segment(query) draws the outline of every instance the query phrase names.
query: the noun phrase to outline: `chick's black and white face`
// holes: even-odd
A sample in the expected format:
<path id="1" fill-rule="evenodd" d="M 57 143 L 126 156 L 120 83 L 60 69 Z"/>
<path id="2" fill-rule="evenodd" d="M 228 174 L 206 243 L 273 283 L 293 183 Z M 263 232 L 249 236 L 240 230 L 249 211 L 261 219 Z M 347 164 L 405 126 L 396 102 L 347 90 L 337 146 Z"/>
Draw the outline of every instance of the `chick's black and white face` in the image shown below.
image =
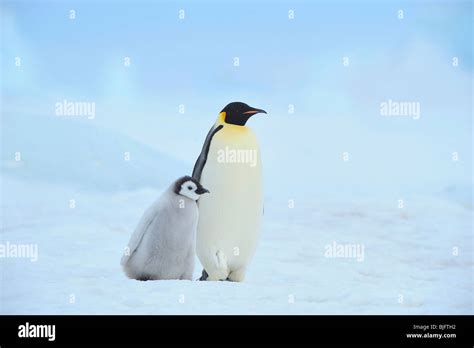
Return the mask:
<path id="1" fill-rule="evenodd" d="M 198 200 L 200 196 L 196 191 L 197 190 L 197 186 L 193 181 L 189 180 L 183 183 L 179 192 L 179 194 L 187 197 L 193 200 Z"/>
<path id="2" fill-rule="evenodd" d="M 206 193 L 210 192 L 202 186 L 197 180 L 189 176 L 183 176 L 175 181 L 174 185 L 173 190 L 175 194 L 181 195 L 193 200 L 198 200 L 200 196 Z"/>

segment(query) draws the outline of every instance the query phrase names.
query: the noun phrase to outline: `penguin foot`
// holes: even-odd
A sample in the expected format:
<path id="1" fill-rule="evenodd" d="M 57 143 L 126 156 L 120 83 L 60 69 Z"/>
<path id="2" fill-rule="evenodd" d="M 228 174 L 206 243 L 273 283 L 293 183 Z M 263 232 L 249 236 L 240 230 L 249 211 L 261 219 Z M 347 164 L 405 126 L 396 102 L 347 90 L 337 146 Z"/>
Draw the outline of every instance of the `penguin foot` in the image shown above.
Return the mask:
<path id="1" fill-rule="evenodd" d="M 203 269 L 201 277 L 198 279 L 196 280 L 201 281 L 205 281 L 207 280 L 209 276 L 207 272 Z M 219 279 L 219 281 L 234 281 L 232 280 L 228 277 L 225 279 Z"/>
<path id="2" fill-rule="evenodd" d="M 208 274 L 205 270 L 205 269 L 202 270 L 202 274 L 201 277 L 197 280 L 202 281 L 206 281 L 209 275 Z"/>
<path id="3" fill-rule="evenodd" d="M 231 272 L 228 277 L 227 280 L 234 282 L 243 282 L 245 277 L 245 268 L 241 268 Z"/>

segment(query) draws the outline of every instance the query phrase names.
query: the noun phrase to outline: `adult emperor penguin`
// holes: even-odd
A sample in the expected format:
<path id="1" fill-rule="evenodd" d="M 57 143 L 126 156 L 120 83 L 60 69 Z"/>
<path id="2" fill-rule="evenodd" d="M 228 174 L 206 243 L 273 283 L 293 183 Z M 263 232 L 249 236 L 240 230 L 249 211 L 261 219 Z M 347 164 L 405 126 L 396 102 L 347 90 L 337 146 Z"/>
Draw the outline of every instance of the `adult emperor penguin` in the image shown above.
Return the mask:
<path id="1" fill-rule="evenodd" d="M 213 193 L 201 198 L 198 204 L 200 217 L 198 223 L 196 245 L 197 254 L 204 268 L 201 280 L 227 280 L 240 282 L 244 280 L 246 270 L 254 254 L 257 244 L 263 208 L 263 198 L 261 164 L 259 146 L 255 134 L 246 124 L 249 118 L 258 113 L 267 113 L 263 110 L 258 109 L 241 102 L 232 102 L 223 109 L 206 137 L 201 153 L 194 166 L 193 177 Z"/>

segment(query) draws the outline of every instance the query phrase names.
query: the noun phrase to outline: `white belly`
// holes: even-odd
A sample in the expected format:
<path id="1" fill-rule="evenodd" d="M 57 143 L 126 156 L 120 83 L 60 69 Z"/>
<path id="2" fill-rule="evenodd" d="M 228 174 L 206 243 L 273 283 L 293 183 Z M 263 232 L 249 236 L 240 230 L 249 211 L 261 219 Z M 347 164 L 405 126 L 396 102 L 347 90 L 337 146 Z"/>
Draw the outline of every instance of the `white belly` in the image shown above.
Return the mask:
<path id="1" fill-rule="evenodd" d="M 255 136 L 249 128 L 227 125 L 216 134 L 211 143 L 206 164 L 202 172 L 201 181 L 202 185 L 210 190 L 210 194 L 202 196 L 199 201 L 199 218 L 196 249 L 199 258 L 205 269 L 209 271 L 217 267 L 216 255 L 223 257 L 229 273 L 246 267 L 250 261 L 256 249 L 263 210 L 262 181 L 260 154 L 258 144 Z"/>

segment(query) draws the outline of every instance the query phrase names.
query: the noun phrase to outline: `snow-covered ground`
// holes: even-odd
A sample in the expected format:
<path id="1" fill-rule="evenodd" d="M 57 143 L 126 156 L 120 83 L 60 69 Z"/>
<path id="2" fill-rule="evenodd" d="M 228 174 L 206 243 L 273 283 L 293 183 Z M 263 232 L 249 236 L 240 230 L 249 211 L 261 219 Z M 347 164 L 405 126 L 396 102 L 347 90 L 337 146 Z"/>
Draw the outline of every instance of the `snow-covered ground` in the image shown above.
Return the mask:
<path id="1" fill-rule="evenodd" d="M 317 202 L 296 198 L 292 209 L 286 200 L 271 200 L 266 202 L 264 224 L 259 247 L 244 283 L 180 281 L 134 281 L 126 278 L 119 265 L 122 250 L 143 211 L 158 195 L 159 191 L 143 189 L 118 193 L 93 193 L 42 183 L 27 182 L 4 176 L 2 205 L 3 243 L 37 244 L 39 249 L 38 260 L 2 258 L 1 314 L 95 314 L 265 314 L 463 314 L 472 313 L 472 209 L 448 200 L 417 198 L 400 210 L 397 205 L 383 204 L 379 201 L 353 202 Z M 326 257 L 326 246 L 335 242 L 341 244 L 358 244 L 364 246 L 363 259 Z M 75 200 L 75 208 L 69 208 L 70 198 Z M 195 272 L 196 279 L 201 270 L 198 262 Z"/>
<path id="2" fill-rule="evenodd" d="M 2 120 L 1 209 L 1 245 L 33 244 L 38 246 L 38 260 L 34 262 L 27 258 L 0 258 L 0 314 L 179 314 L 245 314 L 461 314 L 473 313 L 473 249 L 471 187 L 457 184 L 468 170 L 469 159 L 455 163 L 448 158 L 436 161 L 408 152 L 411 171 L 397 177 L 390 158 L 380 157 L 384 164 L 375 166 L 369 141 L 355 140 L 354 159 L 346 163 L 341 160 L 337 145 L 350 137 L 350 133 L 340 134 L 330 122 L 316 119 L 299 119 L 296 123 L 273 114 L 270 127 L 259 127 L 261 119 L 254 123 L 261 140 L 265 180 L 265 212 L 260 243 L 244 283 L 217 282 L 157 281 L 140 282 L 126 278 L 119 263 L 123 249 L 143 212 L 172 180 L 191 171 L 193 158 L 197 155 L 209 125 L 209 118 L 191 119 L 178 118 L 163 120 L 167 127 L 154 127 L 156 147 L 149 147 L 118 132 L 102 129 L 93 123 L 16 113 L 6 115 Z M 358 257 L 328 257 L 328 245 L 354 245 L 364 250 Z M 281 134 L 298 134 L 289 142 L 281 142 Z M 410 194 L 411 189 L 423 193 L 421 181 L 432 194 Z M 360 137 L 364 129 L 353 126 L 351 131 Z M 308 147 L 314 129 L 318 130 L 317 139 Z M 437 180 L 444 183 L 445 189 L 435 190 Z M 201 269 L 198 261 L 194 278 L 199 276 Z M 21 152 L 21 161 L 15 161 L 15 152 Z M 130 161 L 125 161 L 124 152 L 130 152 Z M 399 207 L 399 198 L 403 198 L 403 208 Z M 378 134 L 375 142 L 384 140 Z M 174 140 L 180 134 L 180 144 Z M 404 164 L 402 155 L 398 166 Z"/>

